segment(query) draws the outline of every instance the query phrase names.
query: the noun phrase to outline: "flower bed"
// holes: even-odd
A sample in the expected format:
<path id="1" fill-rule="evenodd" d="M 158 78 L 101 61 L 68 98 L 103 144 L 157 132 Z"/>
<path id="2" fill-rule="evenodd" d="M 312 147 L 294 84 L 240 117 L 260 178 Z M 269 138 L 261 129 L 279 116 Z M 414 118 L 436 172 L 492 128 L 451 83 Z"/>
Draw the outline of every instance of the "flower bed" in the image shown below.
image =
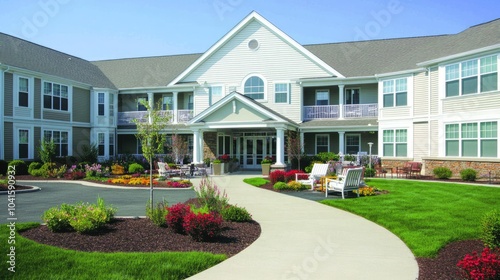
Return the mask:
<path id="1" fill-rule="evenodd" d="M 108 179 L 106 182 L 110 184 L 122 185 L 133 186 L 149 186 L 150 182 L 149 177 L 140 176 L 138 177 L 131 175 L 124 175 L 122 176 Z M 193 185 L 189 180 L 173 181 L 163 181 L 153 180 L 153 185 L 158 186 L 162 186 L 170 188 L 189 188 Z"/>

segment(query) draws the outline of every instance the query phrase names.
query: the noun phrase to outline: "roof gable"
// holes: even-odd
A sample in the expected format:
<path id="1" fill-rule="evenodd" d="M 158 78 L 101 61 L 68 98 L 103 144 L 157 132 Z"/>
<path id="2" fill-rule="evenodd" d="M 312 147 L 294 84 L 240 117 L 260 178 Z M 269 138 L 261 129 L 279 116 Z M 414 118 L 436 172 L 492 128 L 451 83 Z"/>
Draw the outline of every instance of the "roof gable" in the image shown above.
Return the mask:
<path id="1" fill-rule="evenodd" d="M 268 21 L 256 12 L 253 12 L 245 18 L 217 42 L 190 66 L 169 84 L 170 86 L 183 81 L 192 73 L 218 52 L 223 47 L 227 44 L 243 30 L 251 24 L 256 23 L 268 29 L 276 36 L 314 63 L 330 76 L 343 77 L 343 75 L 334 69 L 305 48 Z"/>

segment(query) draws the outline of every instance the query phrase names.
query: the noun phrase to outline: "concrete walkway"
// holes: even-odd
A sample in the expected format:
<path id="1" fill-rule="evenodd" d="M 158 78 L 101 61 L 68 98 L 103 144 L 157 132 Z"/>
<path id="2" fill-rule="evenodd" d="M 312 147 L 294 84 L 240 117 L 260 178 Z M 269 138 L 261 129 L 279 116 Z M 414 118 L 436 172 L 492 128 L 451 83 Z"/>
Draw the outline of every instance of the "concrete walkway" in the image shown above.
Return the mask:
<path id="1" fill-rule="evenodd" d="M 261 236 L 250 246 L 240 253 L 217 265 L 188 279 L 266 279 L 382 279 L 413 280 L 418 278 L 418 265 L 412 253 L 399 238 L 384 228 L 356 215 L 312 201 L 257 188 L 244 184 L 242 180 L 253 176 L 247 172 L 228 176 L 212 177 L 213 181 L 228 194 L 230 203 L 245 207 L 260 224 L 262 229 Z"/>

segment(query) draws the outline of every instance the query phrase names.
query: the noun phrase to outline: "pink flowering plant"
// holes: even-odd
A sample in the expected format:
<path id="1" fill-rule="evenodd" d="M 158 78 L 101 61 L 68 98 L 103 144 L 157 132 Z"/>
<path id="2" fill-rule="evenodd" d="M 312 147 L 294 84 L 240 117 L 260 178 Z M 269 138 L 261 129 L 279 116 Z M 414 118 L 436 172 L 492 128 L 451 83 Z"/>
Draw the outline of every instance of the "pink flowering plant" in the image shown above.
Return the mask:
<path id="1" fill-rule="evenodd" d="M 103 170 L 101 165 L 102 164 L 94 163 L 91 165 L 86 164 L 85 167 L 86 177 L 88 178 L 97 177 L 101 177 L 104 175 Z"/>
<path id="2" fill-rule="evenodd" d="M 210 211 L 214 211 L 220 213 L 228 204 L 228 200 L 229 200 L 225 191 L 221 192 L 217 185 L 208 179 L 207 178 L 203 178 L 200 183 L 195 189 L 198 198 L 203 204 L 203 205 L 207 206 Z"/>

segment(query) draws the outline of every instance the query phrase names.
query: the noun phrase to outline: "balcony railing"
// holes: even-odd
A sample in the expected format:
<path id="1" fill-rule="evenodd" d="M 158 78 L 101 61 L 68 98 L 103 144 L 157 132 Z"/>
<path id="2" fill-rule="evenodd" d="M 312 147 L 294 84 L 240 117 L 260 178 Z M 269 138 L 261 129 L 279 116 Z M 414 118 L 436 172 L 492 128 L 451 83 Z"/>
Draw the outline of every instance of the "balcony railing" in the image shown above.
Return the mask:
<path id="1" fill-rule="evenodd" d="M 118 112 L 118 125 L 129 125 L 134 124 L 133 121 L 135 119 L 147 119 L 147 111 L 128 111 L 126 112 Z M 177 123 L 183 123 L 187 122 L 193 118 L 193 110 L 177 110 Z M 170 122 L 173 122 L 174 120 L 173 116 L 174 112 L 173 110 L 165 110 L 161 112 L 163 116 L 170 116 Z"/>
<path id="2" fill-rule="evenodd" d="M 303 114 L 303 120 L 324 119 L 336 119 L 340 118 L 340 105 L 317 105 L 315 106 L 304 106 Z M 378 117 L 378 104 L 361 104 L 343 105 L 343 118 L 357 118 Z"/>

